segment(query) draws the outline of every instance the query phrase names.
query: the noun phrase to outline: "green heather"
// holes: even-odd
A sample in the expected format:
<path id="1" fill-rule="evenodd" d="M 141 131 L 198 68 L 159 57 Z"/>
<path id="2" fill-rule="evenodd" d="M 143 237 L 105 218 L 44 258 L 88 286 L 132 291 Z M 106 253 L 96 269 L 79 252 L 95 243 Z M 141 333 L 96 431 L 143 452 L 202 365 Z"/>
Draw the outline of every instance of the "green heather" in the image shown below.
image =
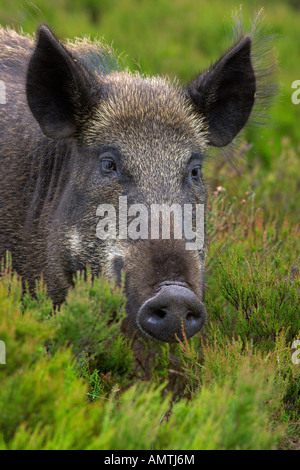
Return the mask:
<path id="1" fill-rule="evenodd" d="M 85 278 L 79 274 L 60 311 L 52 315 L 52 305 L 42 281 L 38 285 L 36 299 L 26 293 L 23 297 L 21 279 L 12 271 L 9 254 L 2 262 L 3 275 L 0 280 L 0 339 L 6 344 L 6 364 L 0 364 L 0 449 L 145 449 L 159 450 L 216 449 L 300 449 L 300 365 L 292 361 L 293 342 L 300 338 L 300 148 L 299 135 L 300 107 L 291 102 L 292 82 L 299 79 L 300 9 L 297 1 L 269 0 L 243 2 L 243 12 L 246 22 L 263 6 L 270 33 L 278 35 L 273 44 L 278 52 L 280 93 L 271 110 L 272 120 L 269 127 L 245 132 L 233 166 L 221 153 L 207 160 L 204 170 L 209 195 L 207 221 L 208 250 L 206 303 L 208 311 L 208 321 L 203 331 L 190 340 L 175 344 L 150 344 L 136 338 L 125 338 L 121 327 L 125 314 L 124 290 L 111 284 L 103 277 L 92 280 L 89 269 Z M 238 1 L 202 0 L 62 0 L 27 2 L 0 0 L 0 23 L 34 32 L 39 22 L 47 22 L 60 37 L 73 37 L 89 34 L 91 38 L 104 36 L 106 42 L 114 46 L 130 68 L 139 68 L 148 73 L 176 76 L 184 82 L 218 58 L 227 45 L 231 12 L 240 6 Z"/>

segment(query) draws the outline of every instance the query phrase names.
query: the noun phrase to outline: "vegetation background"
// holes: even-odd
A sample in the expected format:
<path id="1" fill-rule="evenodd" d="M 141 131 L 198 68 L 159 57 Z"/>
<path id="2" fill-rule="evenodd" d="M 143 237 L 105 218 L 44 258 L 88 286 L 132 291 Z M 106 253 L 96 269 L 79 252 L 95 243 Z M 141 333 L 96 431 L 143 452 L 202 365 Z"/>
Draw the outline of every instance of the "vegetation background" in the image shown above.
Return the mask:
<path id="1" fill-rule="evenodd" d="M 243 0 L 243 17 L 248 25 L 260 8 L 264 7 L 265 23 L 271 34 L 277 35 L 273 42 L 278 54 L 279 95 L 270 111 L 272 118 L 268 127 L 247 131 L 233 166 L 221 153 L 208 160 L 203 174 L 209 191 L 207 279 L 207 301 L 209 320 L 204 331 L 196 338 L 178 345 L 151 345 L 125 339 L 120 329 L 124 301 L 122 292 L 109 286 L 104 279 L 84 282 L 80 277 L 60 313 L 51 318 L 51 304 L 41 283 L 37 300 L 27 295 L 22 300 L 20 281 L 11 271 L 9 258 L 0 285 L 0 337 L 7 345 L 7 365 L 0 365 L 0 448 L 198 449 L 300 449 L 300 365 L 292 361 L 293 342 L 300 337 L 300 219 L 300 143 L 299 139 L 300 105 L 292 104 L 292 82 L 299 80 L 300 4 L 299 0 Z M 230 42 L 231 12 L 240 7 L 240 1 L 200 0 L 38 0 L 33 2 L 0 0 L 0 24 L 33 33 L 40 22 L 47 22 L 60 38 L 88 35 L 92 38 L 101 37 L 119 53 L 131 69 L 141 68 L 143 72 L 177 77 L 184 83 L 219 58 Z M 117 315 L 113 327 L 110 320 Z"/>

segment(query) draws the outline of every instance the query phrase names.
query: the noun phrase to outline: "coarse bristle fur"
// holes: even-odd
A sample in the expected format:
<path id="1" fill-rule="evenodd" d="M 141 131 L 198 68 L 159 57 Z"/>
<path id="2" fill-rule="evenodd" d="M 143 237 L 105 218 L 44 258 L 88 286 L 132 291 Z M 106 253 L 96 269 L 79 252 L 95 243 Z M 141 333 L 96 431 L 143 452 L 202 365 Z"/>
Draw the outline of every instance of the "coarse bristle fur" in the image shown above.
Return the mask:
<path id="1" fill-rule="evenodd" d="M 262 8 L 257 12 L 248 26 L 246 25 L 242 13 L 241 7 L 232 14 L 232 19 L 229 25 L 228 40 L 228 49 L 242 37 L 247 33 L 251 38 L 252 43 L 251 50 L 251 59 L 256 78 L 256 85 L 255 102 L 249 119 L 244 129 L 228 146 L 217 150 L 213 156 L 217 159 L 223 157 L 233 166 L 239 174 L 241 162 L 245 162 L 245 153 L 253 146 L 243 140 L 243 135 L 248 128 L 250 134 L 259 132 L 257 128 L 273 124 L 272 120 L 269 114 L 269 109 L 274 103 L 279 93 L 279 86 L 276 75 L 278 68 L 278 63 L 276 51 L 273 45 L 277 35 L 270 33 L 270 27 L 266 25 Z"/>
<path id="2" fill-rule="evenodd" d="M 276 80 L 277 62 L 276 52 L 273 46 L 276 35 L 270 33 L 269 27 L 265 24 L 263 16 L 263 8 L 255 16 L 249 27 L 249 34 L 252 40 L 251 55 L 252 64 L 256 78 L 256 91 L 254 108 L 250 116 L 249 124 L 260 125 L 264 125 L 269 118 L 268 113 L 268 107 L 273 103 L 275 98 L 278 94 L 278 84 Z M 245 34 L 246 27 L 243 20 L 241 8 L 233 14 L 232 25 L 232 41 L 237 42 L 239 38 Z"/>
<path id="3" fill-rule="evenodd" d="M 102 41 L 98 40 L 92 40 L 87 36 L 80 38 L 77 37 L 73 40 L 68 39 L 62 42 L 66 47 L 77 59 L 81 60 L 88 69 L 98 74 L 104 75 L 120 69 L 120 62 L 116 56 L 112 48 L 107 45 Z M 34 49 L 36 36 L 35 34 L 31 35 L 25 33 L 21 30 L 18 32 L 11 28 L 5 28 L 0 25 L 0 67 L 4 67 L 12 64 L 24 66 L 24 61 L 28 60 Z"/>
<path id="4" fill-rule="evenodd" d="M 101 104 L 88 124 L 88 128 L 85 137 L 85 142 L 92 145 L 95 138 L 99 138 L 99 134 L 110 135 L 112 128 L 117 135 L 134 136 L 138 132 L 138 140 L 143 140 L 159 138 L 159 129 L 164 128 L 171 134 L 174 141 L 187 139 L 189 135 L 196 140 L 199 148 L 204 150 L 206 142 L 206 132 L 204 119 L 194 114 L 192 106 L 187 101 L 184 93 L 176 81 L 172 83 L 168 78 L 140 76 L 138 73 L 132 74 L 128 72 L 117 72 L 105 77 L 102 81 L 109 90 L 109 98 Z"/>

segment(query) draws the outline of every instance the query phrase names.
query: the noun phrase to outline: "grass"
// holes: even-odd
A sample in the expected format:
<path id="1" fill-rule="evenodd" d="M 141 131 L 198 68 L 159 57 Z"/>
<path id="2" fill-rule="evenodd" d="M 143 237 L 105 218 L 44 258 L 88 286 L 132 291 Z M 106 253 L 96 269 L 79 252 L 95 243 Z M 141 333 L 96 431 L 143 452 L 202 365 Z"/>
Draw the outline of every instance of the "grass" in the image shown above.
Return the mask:
<path id="1" fill-rule="evenodd" d="M 267 330 L 268 342 L 259 331 L 260 323 L 253 312 L 247 309 L 247 316 L 241 315 L 239 328 L 234 328 L 217 314 L 217 306 L 220 299 L 208 302 L 211 318 L 204 335 L 172 345 L 158 345 L 151 359 L 155 367 L 148 376 L 137 366 L 130 341 L 120 332 L 120 321 L 123 317 L 123 292 L 110 285 L 104 277 L 92 281 L 89 275 L 87 281 L 78 277 L 61 310 L 54 316 L 48 315 L 48 301 L 41 284 L 38 289 L 37 299 L 31 299 L 27 293 L 23 300 L 21 280 L 12 272 L 9 260 L 3 271 L 0 287 L 0 335 L 5 342 L 7 350 L 7 364 L 1 366 L 0 415 L 0 449 L 151 449 L 155 450 L 236 449 L 274 449 L 289 440 L 294 443 L 298 430 L 292 430 L 293 423 L 297 422 L 299 410 L 299 381 L 300 369 L 291 360 L 290 340 L 295 338 L 295 332 L 290 331 L 289 324 L 299 331 L 297 311 L 289 306 L 299 304 L 299 277 L 292 286 L 287 286 L 287 295 L 294 289 L 289 303 L 283 302 L 282 313 L 288 314 L 288 322 Z M 231 285 L 223 288 L 224 297 L 235 309 L 243 311 L 244 305 L 236 302 L 242 298 Z M 269 277 L 264 273 L 260 276 L 265 284 L 264 299 L 271 299 L 274 294 L 269 285 Z M 178 383 L 171 378 L 173 371 L 170 366 L 177 359 L 176 371 L 184 388 L 178 393 Z M 243 282 L 250 291 L 253 284 L 250 277 Z M 275 307 L 265 312 L 265 317 L 273 318 Z M 224 270 L 233 267 L 229 264 L 221 267 L 221 277 Z M 95 321 L 95 311 L 102 314 Z"/>

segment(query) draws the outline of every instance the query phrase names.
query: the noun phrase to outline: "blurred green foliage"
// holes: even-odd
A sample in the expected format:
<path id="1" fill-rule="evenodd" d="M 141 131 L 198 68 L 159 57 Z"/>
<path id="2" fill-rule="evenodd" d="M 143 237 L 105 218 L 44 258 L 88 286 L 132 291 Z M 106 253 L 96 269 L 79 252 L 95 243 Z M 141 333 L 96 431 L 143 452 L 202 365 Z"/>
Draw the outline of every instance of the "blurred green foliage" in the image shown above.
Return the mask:
<path id="1" fill-rule="evenodd" d="M 48 308 L 48 300 L 40 283 L 36 300 L 27 295 L 22 299 L 22 281 L 11 271 L 9 259 L 0 281 L 0 336 L 5 342 L 7 350 L 7 364 L 0 365 L 0 449 L 151 449 L 155 450 L 236 449 L 274 449 L 286 439 L 290 418 L 297 419 L 299 408 L 299 383 L 300 369 L 292 363 L 288 337 L 283 324 L 274 331 L 274 342 L 262 351 L 246 338 L 230 336 L 231 328 L 224 332 L 221 318 L 212 321 L 205 336 L 173 345 L 172 352 L 179 360 L 176 372 L 187 385 L 185 393 L 178 394 L 167 382 L 174 371 L 169 367 L 171 352 L 168 345 L 158 346 L 158 354 L 164 357 L 160 364 L 161 376 L 153 371 L 149 377 L 132 374 L 134 363 L 129 341 L 121 334 L 119 321 L 123 316 L 123 293 L 110 285 L 104 277 L 96 279 L 77 277 L 75 284 L 61 310 L 54 315 L 44 315 Z M 238 332 L 247 331 L 247 324 L 242 324 Z M 297 319 L 295 314 L 287 319 L 292 323 Z M 119 344 L 116 355 L 115 343 Z M 225 286 L 226 293 L 232 289 Z M 294 297 L 290 302 L 300 301 Z M 265 291 L 266 296 L 273 293 Z"/>

